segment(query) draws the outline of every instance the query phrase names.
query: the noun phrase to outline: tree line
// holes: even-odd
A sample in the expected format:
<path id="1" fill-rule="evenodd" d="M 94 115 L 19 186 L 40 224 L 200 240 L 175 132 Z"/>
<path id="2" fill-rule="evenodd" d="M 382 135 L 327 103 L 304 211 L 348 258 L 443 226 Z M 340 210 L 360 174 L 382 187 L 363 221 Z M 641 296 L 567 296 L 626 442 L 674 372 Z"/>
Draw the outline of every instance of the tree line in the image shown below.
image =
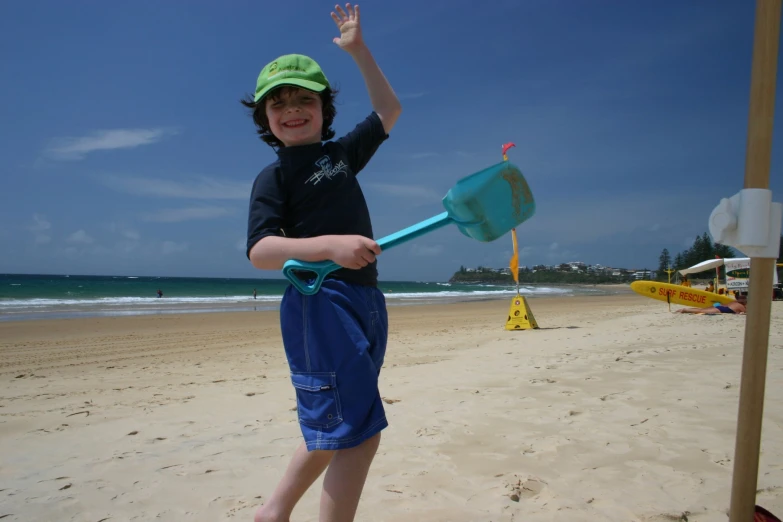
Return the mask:
<path id="1" fill-rule="evenodd" d="M 731 247 L 713 242 L 706 232 L 702 235 L 696 237 L 692 246 L 672 257 L 668 249 L 664 248 L 659 257 L 659 265 L 656 276 L 659 281 L 666 281 L 668 277 L 666 270 L 678 270 L 690 267 L 704 261 L 717 258 L 747 257 Z M 780 263 L 783 258 L 783 235 L 780 243 L 778 261 Z M 725 269 L 722 265 L 719 269 L 721 278 L 725 278 Z M 705 273 L 705 277 L 712 278 L 714 272 Z"/>

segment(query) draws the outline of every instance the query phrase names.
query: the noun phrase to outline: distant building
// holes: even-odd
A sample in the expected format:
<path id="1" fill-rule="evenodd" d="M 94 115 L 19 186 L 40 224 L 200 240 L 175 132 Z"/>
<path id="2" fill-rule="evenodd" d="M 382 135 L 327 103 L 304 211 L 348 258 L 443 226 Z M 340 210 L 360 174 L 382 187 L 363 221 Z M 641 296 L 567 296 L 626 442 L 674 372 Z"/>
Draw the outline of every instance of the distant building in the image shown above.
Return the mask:
<path id="1" fill-rule="evenodd" d="M 566 272 L 572 273 L 578 272 L 622 278 L 632 278 L 637 280 L 648 279 L 655 279 L 657 271 L 645 270 L 608 267 L 600 264 L 590 265 L 580 261 L 572 261 L 572 262 L 549 265 L 539 264 L 528 267 L 519 265 L 519 272 L 534 272 L 543 271 Z M 511 275 L 511 271 L 509 267 L 492 268 L 483 266 L 479 266 L 475 268 L 464 267 L 464 271 L 468 273 L 491 273 L 505 275 Z"/>

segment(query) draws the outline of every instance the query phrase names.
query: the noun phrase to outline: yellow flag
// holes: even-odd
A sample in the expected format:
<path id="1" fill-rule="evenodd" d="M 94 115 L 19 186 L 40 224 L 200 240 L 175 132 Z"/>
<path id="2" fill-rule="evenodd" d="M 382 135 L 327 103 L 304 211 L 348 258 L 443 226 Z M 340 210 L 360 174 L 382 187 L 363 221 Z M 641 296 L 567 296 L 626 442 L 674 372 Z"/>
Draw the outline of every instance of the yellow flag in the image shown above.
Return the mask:
<path id="1" fill-rule="evenodd" d="M 518 266 L 519 268 L 518 259 L 518 254 L 517 239 L 515 229 L 512 229 L 511 231 L 513 246 L 513 254 L 510 260 L 509 266 L 511 271 L 512 276 L 517 284 L 519 283 L 518 278 Z"/>

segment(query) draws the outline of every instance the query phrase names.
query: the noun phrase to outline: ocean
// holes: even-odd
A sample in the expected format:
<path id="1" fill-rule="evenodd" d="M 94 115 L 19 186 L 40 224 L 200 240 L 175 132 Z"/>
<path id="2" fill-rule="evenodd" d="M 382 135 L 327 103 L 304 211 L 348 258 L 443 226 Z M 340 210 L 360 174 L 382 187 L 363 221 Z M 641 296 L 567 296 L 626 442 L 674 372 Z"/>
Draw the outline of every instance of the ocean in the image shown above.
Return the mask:
<path id="1" fill-rule="evenodd" d="M 40 275 L 0 274 L 0 321 L 8 321 L 84 317 L 99 317 L 228 311 L 256 311 L 277 309 L 288 282 L 283 279 L 256 279 L 124 276 Z M 432 282 L 395 282 L 379 283 L 386 296 L 388 306 L 399 306 L 493 299 L 510 299 L 516 292 L 515 285 L 455 284 Z M 618 292 L 616 288 L 596 286 L 521 285 L 520 294 L 526 296 L 605 295 Z M 162 297 L 157 296 L 158 289 L 162 292 Z"/>

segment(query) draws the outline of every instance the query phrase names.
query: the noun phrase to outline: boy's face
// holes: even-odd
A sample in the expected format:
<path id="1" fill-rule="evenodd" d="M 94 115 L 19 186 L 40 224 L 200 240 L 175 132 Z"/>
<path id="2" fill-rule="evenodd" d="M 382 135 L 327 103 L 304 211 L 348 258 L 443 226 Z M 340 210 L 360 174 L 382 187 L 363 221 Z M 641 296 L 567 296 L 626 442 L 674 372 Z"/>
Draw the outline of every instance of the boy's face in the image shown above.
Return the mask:
<path id="1" fill-rule="evenodd" d="M 284 87 L 269 95 L 265 101 L 265 108 L 271 132 L 286 146 L 303 145 L 321 142 L 323 121 L 322 104 L 319 94 L 307 90 L 293 87 Z"/>

